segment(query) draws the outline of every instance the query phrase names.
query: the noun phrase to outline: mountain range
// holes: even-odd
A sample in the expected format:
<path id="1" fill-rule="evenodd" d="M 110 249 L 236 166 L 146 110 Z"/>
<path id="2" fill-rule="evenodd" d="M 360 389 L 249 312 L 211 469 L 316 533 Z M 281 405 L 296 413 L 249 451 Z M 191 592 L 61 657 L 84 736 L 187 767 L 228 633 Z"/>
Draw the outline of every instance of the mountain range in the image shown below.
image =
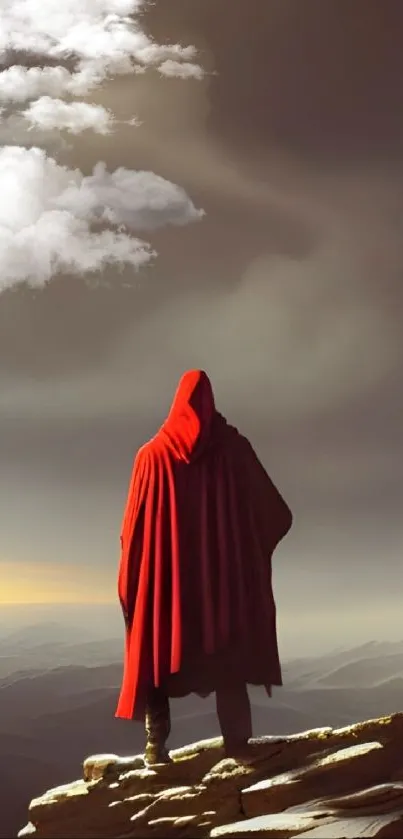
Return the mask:
<path id="1" fill-rule="evenodd" d="M 0 838 L 14 836 L 25 822 L 28 802 L 49 787 L 68 782 L 75 776 L 83 755 L 105 752 L 129 755 L 142 750 L 144 737 L 141 725 L 115 719 L 114 714 L 122 670 L 123 638 L 101 638 L 89 630 L 83 642 L 82 631 L 53 622 L 7 632 L 0 639 L 0 740 L 2 760 L 0 769 L 1 811 Z M 273 692 L 270 700 L 263 689 L 250 687 L 255 736 L 271 734 L 283 735 L 320 726 L 341 726 L 399 711 L 403 703 L 403 642 L 371 642 L 351 649 L 337 650 L 321 656 L 285 661 L 283 668 L 284 687 Z M 219 734 L 214 697 L 203 699 L 193 695 L 172 702 L 172 733 L 170 743 L 172 748 Z"/>

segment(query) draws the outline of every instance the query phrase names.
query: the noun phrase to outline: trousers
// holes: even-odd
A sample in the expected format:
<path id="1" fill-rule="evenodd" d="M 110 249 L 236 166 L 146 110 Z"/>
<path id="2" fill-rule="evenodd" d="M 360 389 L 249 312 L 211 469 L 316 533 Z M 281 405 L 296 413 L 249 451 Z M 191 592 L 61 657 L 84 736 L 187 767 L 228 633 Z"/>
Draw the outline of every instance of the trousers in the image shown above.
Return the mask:
<path id="1" fill-rule="evenodd" d="M 224 747 L 228 750 L 245 744 L 252 736 L 252 722 L 250 701 L 245 683 L 239 683 L 229 686 L 216 688 L 216 707 L 218 719 L 224 743 Z M 169 697 L 162 688 L 152 687 L 148 692 L 147 699 L 145 723 L 147 739 L 148 744 L 163 749 L 171 731 L 171 723 Z"/>

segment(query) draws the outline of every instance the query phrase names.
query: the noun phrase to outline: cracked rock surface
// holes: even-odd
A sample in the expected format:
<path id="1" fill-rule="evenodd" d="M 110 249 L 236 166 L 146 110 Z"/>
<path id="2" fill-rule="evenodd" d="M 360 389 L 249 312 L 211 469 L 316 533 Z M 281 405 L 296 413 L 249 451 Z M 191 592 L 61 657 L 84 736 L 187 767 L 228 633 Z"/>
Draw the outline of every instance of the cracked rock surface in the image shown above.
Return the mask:
<path id="1" fill-rule="evenodd" d="M 308 839 L 361 839 L 376 837 L 395 839 L 403 838 L 403 713 L 337 729 L 323 728 L 285 737 L 266 737 L 252 740 L 251 754 L 246 762 L 224 759 L 221 738 L 198 742 L 171 752 L 173 764 L 145 767 L 142 755 L 122 758 L 115 755 L 94 755 L 84 761 L 82 779 L 50 790 L 30 803 L 28 824 L 18 834 L 36 839 L 128 839 L 132 837 L 180 837 L 186 839 L 201 837 L 304 837 Z"/>

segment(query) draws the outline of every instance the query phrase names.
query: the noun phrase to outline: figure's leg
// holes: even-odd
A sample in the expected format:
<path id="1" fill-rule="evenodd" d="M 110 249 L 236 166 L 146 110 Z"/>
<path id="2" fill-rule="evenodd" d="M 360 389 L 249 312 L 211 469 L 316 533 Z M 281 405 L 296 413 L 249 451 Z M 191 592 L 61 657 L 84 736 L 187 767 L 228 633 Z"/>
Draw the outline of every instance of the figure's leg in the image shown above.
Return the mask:
<path id="1" fill-rule="evenodd" d="M 146 745 L 145 756 L 146 762 L 150 764 L 170 762 L 170 757 L 166 745 L 171 729 L 171 725 L 169 699 L 163 689 L 152 686 L 148 691 L 147 698 L 145 724 L 147 738 Z"/>
<path id="2" fill-rule="evenodd" d="M 225 751 L 227 755 L 232 755 L 241 754 L 247 747 L 248 741 L 252 736 L 252 725 L 251 708 L 246 683 L 239 683 L 231 686 L 219 687 L 216 691 L 216 701 L 217 713 L 224 742 Z"/>

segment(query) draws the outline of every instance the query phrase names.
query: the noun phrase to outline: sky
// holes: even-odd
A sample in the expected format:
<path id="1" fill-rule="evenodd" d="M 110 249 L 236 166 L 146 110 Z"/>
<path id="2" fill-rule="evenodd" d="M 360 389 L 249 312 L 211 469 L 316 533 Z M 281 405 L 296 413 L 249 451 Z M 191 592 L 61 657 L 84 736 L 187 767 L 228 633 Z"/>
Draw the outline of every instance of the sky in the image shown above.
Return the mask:
<path id="1" fill-rule="evenodd" d="M 400 0 L 310 0 L 302 5 L 294 0 L 161 0 L 145 5 L 137 0 L 65 0 L 62 15 L 55 1 L 6 0 L 0 13 L 0 500 L 1 512 L 0 603 L 115 603 L 120 524 L 134 453 L 164 420 L 180 374 L 189 367 L 202 367 L 211 375 L 218 408 L 247 435 L 294 513 L 294 527 L 274 558 L 274 582 L 281 638 L 291 645 L 304 630 L 309 644 L 319 633 L 334 648 L 342 638 L 401 638 L 403 460 L 402 456 L 403 260 L 403 57 L 400 40 L 403 12 Z"/>

